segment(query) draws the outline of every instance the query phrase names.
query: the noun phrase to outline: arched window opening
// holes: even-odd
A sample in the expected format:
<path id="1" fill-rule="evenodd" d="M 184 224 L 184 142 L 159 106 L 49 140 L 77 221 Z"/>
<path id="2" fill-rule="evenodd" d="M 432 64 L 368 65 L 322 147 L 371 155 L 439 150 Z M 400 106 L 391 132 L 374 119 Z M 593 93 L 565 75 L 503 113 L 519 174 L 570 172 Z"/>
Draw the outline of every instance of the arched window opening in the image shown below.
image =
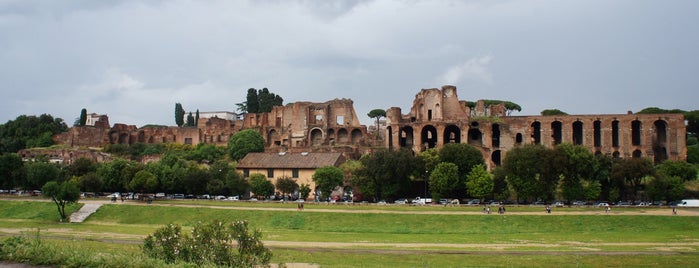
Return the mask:
<path id="1" fill-rule="evenodd" d="M 641 129 L 642 125 L 640 121 L 639 120 L 635 120 L 631 122 L 632 134 L 632 145 L 637 146 L 641 145 Z"/>
<path id="2" fill-rule="evenodd" d="M 444 143 L 460 143 L 461 131 L 457 126 L 453 125 L 450 125 L 445 128 L 444 133 Z"/>
<path id="3" fill-rule="evenodd" d="M 615 120 L 612 123 L 612 146 L 615 147 L 619 147 L 619 121 Z"/>
<path id="4" fill-rule="evenodd" d="M 593 129 L 594 127 L 593 133 L 594 147 L 601 147 L 601 122 L 600 120 L 596 120 L 593 124 Z"/>
<path id="5" fill-rule="evenodd" d="M 583 140 L 584 135 L 583 134 L 583 123 L 580 121 L 575 121 L 572 126 L 573 128 L 573 144 L 576 145 L 582 145 L 584 141 Z"/>
<path id="6" fill-rule="evenodd" d="M 431 148 L 435 148 L 437 143 L 437 131 L 435 127 L 430 125 L 424 127 L 421 134 L 422 134 L 421 144 L 423 145 L 423 150 L 425 150 Z"/>
<path id="7" fill-rule="evenodd" d="M 638 150 L 634 150 L 632 155 L 634 159 L 635 158 L 640 158 L 642 155 L 642 151 L 637 149 Z"/>
<path id="8" fill-rule="evenodd" d="M 499 147 L 500 145 L 500 128 L 499 124 L 493 124 L 492 127 L 492 135 L 491 140 L 493 148 L 494 147 Z"/>
<path id="9" fill-rule="evenodd" d="M 555 121 L 551 123 L 551 124 L 553 143 L 555 145 L 561 144 L 562 142 L 562 123 L 559 121 Z"/>
<path id="10" fill-rule="evenodd" d="M 532 140 L 533 144 L 541 144 L 541 123 L 539 122 L 533 122 L 531 125 L 532 134 L 531 135 Z"/>
<path id="11" fill-rule="evenodd" d="M 496 150 L 492 152 L 491 158 L 492 162 L 497 166 L 500 166 L 501 164 L 501 152 L 500 150 Z"/>

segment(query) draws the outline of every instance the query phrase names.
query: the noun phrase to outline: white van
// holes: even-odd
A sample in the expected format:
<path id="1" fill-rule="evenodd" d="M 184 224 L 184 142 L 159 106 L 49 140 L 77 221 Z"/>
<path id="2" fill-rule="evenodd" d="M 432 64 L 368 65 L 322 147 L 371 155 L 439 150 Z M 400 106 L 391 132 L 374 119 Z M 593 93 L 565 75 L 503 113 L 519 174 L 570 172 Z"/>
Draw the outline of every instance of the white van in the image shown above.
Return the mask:
<path id="1" fill-rule="evenodd" d="M 677 206 L 684 207 L 699 207 L 699 199 L 685 199 L 683 200 L 677 204 Z"/>

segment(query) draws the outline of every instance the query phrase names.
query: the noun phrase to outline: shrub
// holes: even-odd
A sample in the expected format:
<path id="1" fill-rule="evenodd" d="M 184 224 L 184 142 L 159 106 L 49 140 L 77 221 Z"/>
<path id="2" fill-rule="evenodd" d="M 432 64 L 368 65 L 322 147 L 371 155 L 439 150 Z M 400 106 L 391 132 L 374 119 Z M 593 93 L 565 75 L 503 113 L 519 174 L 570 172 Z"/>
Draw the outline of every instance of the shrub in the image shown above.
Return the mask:
<path id="1" fill-rule="evenodd" d="M 239 267 L 269 267 L 269 262 L 272 256 L 271 251 L 265 247 L 261 241 L 261 233 L 257 230 L 249 233 L 247 221 L 235 221 L 229 224 L 225 224 L 221 221 L 216 220 L 208 224 L 198 223 L 193 229 L 191 236 L 181 233 L 181 227 L 173 223 L 156 230 L 154 234 L 147 237 L 144 242 L 143 251 L 146 255 L 162 260 L 168 263 L 173 263 L 182 261 L 195 263 L 199 265 L 212 264 Z"/>

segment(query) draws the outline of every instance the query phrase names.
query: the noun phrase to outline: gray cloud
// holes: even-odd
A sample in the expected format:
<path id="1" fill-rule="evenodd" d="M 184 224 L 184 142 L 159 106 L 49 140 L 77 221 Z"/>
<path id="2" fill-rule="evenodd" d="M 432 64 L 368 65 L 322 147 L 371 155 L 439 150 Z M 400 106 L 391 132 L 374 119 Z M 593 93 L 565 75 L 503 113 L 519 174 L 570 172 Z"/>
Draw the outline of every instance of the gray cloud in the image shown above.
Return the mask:
<path id="1" fill-rule="evenodd" d="M 462 99 L 507 99 L 523 105 L 523 114 L 537 114 L 545 108 L 556 108 L 571 113 L 623 113 L 651 106 L 696 110 L 698 76 L 694 75 L 699 59 L 699 22 L 693 11 L 698 10 L 699 2 L 689 1 L 499 1 L 176 1 L 5 1 L 0 3 L 0 123 L 20 115 L 48 113 L 72 122 L 83 106 L 92 112 L 109 114 L 112 122 L 173 125 L 174 104 L 179 101 L 188 110 L 235 110 L 235 103 L 244 101 L 246 89 L 267 87 L 288 101 L 325 101 L 336 98 L 352 98 L 362 122 L 372 124 L 366 114 L 370 109 L 397 106 L 407 111 L 419 89 L 455 84 Z"/>

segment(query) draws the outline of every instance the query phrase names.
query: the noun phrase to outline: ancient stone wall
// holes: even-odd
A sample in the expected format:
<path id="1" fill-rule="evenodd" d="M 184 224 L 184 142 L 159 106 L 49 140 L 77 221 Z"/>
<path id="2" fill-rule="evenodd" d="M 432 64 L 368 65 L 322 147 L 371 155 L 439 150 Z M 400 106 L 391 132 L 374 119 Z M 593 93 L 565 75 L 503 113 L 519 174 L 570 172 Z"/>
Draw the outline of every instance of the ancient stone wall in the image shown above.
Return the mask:
<path id="1" fill-rule="evenodd" d="M 550 148 L 561 143 L 568 143 L 585 146 L 596 154 L 604 154 L 615 157 L 648 157 L 658 162 L 668 159 L 677 160 L 686 160 L 686 147 L 684 117 L 680 114 L 652 114 L 573 115 L 559 116 L 507 116 L 504 104 L 486 106 L 483 101 L 478 101 L 473 112 L 451 105 L 456 97 L 456 89 L 451 86 L 446 86 L 441 89 L 424 89 L 417 94 L 409 114 L 402 116 L 400 108 L 392 107 L 387 112 L 387 138 L 384 145 L 390 148 L 409 148 L 419 153 L 429 148 L 440 148 L 447 143 L 467 143 L 480 149 L 490 168 L 500 165 L 507 152 L 513 148 L 527 144 L 541 144 Z"/>
<path id="2" fill-rule="evenodd" d="M 49 162 L 69 165 L 79 158 L 85 158 L 95 162 L 108 162 L 112 160 L 112 158 L 110 154 L 103 153 L 97 150 L 69 148 L 52 149 L 40 148 L 34 148 L 30 149 L 24 149 L 19 151 L 18 154 L 23 160 L 28 161 L 42 157 L 48 158 Z"/>
<path id="3" fill-rule="evenodd" d="M 367 134 L 366 126 L 361 125 L 353 106 L 353 101 L 349 99 L 336 99 L 324 103 L 302 102 L 291 103 L 284 106 L 276 106 L 268 113 L 247 115 L 243 124 L 244 128 L 258 129 L 265 139 L 267 149 L 273 151 L 295 150 L 294 147 L 306 151 L 317 151 L 328 146 L 352 147 L 372 145 L 377 143 Z"/>

